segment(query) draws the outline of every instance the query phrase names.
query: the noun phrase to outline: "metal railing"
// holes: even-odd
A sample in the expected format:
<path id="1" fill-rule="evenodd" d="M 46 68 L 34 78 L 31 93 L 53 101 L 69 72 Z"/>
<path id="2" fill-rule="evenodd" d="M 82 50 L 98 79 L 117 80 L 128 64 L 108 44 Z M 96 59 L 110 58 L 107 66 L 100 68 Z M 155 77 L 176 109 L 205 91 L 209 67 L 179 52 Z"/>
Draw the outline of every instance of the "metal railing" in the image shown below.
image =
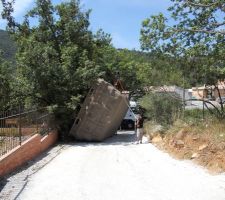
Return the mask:
<path id="1" fill-rule="evenodd" d="M 35 109 L 26 109 L 19 107 L 20 108 L 0 112 L 0 156 L 4 155 L 5 154 L 14 148 L 22 144 L 22 142 L 23 142 L 28 139 L 32 136 L 37 133 L 44 135 L 49 133 L 51 129 L 51 127 L 52 115 L 48 112 L 47 108 Z"/>

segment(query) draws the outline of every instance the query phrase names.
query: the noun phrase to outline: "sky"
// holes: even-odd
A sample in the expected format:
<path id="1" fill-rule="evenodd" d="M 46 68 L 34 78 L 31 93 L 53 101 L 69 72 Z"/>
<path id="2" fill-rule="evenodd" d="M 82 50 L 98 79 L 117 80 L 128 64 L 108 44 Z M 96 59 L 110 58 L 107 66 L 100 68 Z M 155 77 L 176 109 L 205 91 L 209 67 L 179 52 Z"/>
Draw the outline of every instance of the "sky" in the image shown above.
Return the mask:
<path id="1" fill-rule="evenodd" d="M 81 6 L 83 10 L 91 9 L 92 11 L 90 17 L 90 29 L 94 32 L 101 28 L 107 33 L 111 34 L 113 45 L 117 48 L 140 49 L 140 45 L 139 43 L 141 24 L 144 19 L 159 12 L 166 13 L 166 10 L 171 3 L 170 0 L 81 0 Z M 34 6 L 35 0 L 16 0 L 14 17 L 19 21 L 22 19 L 26 12 Z M 6 23 L 0 18 L 0 29 L 5 29 Z M 54 3 L 58 3 L 62 2 L 62 0 L 53 0 Z M 0 10 L 3 8 L 0 4 Z"/>

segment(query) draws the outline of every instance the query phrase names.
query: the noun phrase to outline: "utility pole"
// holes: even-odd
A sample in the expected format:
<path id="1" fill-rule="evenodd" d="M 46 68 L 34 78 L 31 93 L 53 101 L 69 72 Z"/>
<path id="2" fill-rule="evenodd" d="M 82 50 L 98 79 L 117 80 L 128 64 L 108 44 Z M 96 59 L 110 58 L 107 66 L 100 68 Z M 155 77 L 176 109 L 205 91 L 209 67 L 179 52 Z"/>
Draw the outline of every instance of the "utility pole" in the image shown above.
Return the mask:
<path id="1" fill-rule="evenodd" d="M 183 100 L 182 98 L 183 102 L 183 119 L 185 115 L 185 85 L 184 81 L 185 83 L 184 74 L 183 77 Z"/>

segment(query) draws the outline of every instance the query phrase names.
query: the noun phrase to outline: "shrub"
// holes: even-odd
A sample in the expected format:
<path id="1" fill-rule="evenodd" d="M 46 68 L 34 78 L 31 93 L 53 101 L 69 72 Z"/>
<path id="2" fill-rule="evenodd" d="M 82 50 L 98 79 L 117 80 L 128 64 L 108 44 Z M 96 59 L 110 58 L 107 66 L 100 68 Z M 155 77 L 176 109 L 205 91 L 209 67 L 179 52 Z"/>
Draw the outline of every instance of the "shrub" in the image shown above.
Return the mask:
<path id="1" fill-rule="evenodd" d="M 205 110 L 204 113 L 204 119 L 203 116 L 203 110 L 199 109 L 194 109 L 190 110 L 185 110 L 184 115 L 183 121 L 186 123 L 188 123 L 190 125 L 198 125 L 204 123 L 202 124 L 212 121 L 219 121 L 216 116 L 211 114 L 209 111 L 210 110 Z"/>
<path id="2" fill-rule="evenodd" d="M 173 96 L 167 93 L 150 93 L 141 98 L 139 103 L 141 107 L 145 108 L 145 117 L 149 119 L 147 120 L 155 121 L 155 122 L 165 126 L 165 125 L 169 125 L 173 123 L 180 116 L 182 108 L 182 103 L 178 96 L 173 95 Z"/>

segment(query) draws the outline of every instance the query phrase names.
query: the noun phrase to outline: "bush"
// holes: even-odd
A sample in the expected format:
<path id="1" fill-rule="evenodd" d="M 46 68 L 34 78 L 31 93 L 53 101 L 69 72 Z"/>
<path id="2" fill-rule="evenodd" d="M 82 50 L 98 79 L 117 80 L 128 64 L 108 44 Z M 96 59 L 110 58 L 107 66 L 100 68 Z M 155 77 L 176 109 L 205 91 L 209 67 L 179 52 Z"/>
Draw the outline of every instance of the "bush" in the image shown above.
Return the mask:
<path id="1" fill-rule="evenodd" d="M 140 106 L 144 108 L 145 110 L 145 117 L 149 119 L 147 120 L 155 121 L 155 122 L 165 126 L 165 125 L 169 125 L 173 123 L 180 116 L 182 108 L 182 103 L 178 96 L 171 96 L 170 94 L 166 93 L 150 93 L 141 98 L 140 101 Z"/>
<path id="2" fill-rule="evenodd" d="M 190 125 L 198 125 L 203 123 L 204 122 L 206 123 L 210 121 L 218 121 L 217 117 L 216 116 L 211 114 L 209 111 L 210 110 L 205 110 L 204 113 L 204 120 L 203 117 L 203 110 L 199 109 L 194 109 L 190 110 L 185 110 L 184 115 L 183 121 L 186 123 L 188 123 Z"/>

